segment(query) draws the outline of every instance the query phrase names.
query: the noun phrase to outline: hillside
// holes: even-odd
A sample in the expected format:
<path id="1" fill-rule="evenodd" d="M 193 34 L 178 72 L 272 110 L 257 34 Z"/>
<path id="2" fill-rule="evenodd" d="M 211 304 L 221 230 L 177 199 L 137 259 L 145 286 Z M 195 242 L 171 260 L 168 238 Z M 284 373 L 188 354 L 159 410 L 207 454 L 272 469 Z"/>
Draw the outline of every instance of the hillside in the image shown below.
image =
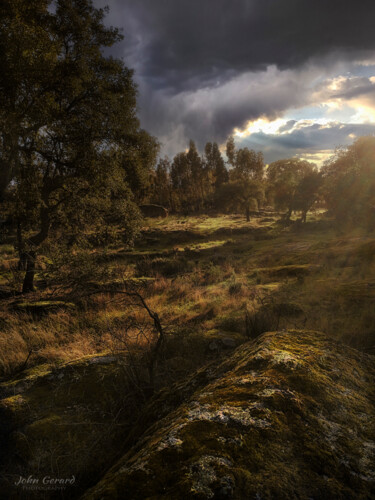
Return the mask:
<path id="1" fill-rule="evenodd" d="M 375 499 L 375 68 L 371 3 L 347 1 L 344 7 L 314 2 L 240 0 L 233 2 L 150 1 L 48 0 L 1 0 L 0 13 L 0 500 L 13 500 L 368 500 Z"/>

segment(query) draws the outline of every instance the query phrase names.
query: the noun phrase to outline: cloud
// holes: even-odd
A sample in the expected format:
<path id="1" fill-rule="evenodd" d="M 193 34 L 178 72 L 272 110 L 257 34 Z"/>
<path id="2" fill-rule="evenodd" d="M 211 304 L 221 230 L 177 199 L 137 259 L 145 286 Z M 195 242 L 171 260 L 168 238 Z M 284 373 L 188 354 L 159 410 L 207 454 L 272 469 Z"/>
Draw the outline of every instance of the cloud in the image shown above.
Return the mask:
<path id="1" fill-rule="evenodd" d="M 140 110 L 142 121 L 153 124 L 153 131 L 167 147 L 169 154 L 174 154 L 178 151 L 185 148 L 188 138 L 194 138 L 201 149 L 207 141 L 215 140 L 220 143 L 226 139 L 233 130 L 245 128 L 249 121 L 262 117 L 272 120 L 292 107 L 300 107 L 311 101 L 310 81 L 320 72 L 313 68 L 302 72 L 297 70 L 279 70 L 273 66 L 261 72 L 247 72 L 237 76 L 221 85 L 213 87 L 204 87 L 175 94 L 163 89 L 153 91 L 145 86 L 141 87 L 143 98 Z"/>
<path id="2" fill-rule="evenodd" d="M 109 23 L 124 26 L 125 42 L 118 50 L 128 57 L 146 81 L 155 88 L 172 88 L 174 92 L 222 82 L 238 73 L 262 70 L 271 65 L 284 69 L 295 68 L 314 58 L 333 53 L 352 58 L 354 52 L 364 57 L 375 48 L 375 38 L 373 34 L 373 20 L 375 16 L 375 5 L 373 0 L 345 0 L 313 0 L 178 0 L 109 0 L 110 12 Z"/>
<path id="3" fill-rule="evenodd" d="M 375 77 L 358 76 L 354 75 L 345 76 L 339 75 L 334 78 L 326 80 L 317 85 L 314 90 L 315 94 L 315 100 L 326 101 L 336 100 L 340 101 L 349 101 L 353 99 L 364 98 L 367 100 L 371 100 L 375 106 Z"/>
<path id="4" fill-rule="evenodd" d="M 328 71 L 324 67 L 310 65 L 301 69 L 281 70 L 273 66 L 261 72 L 247 72 L 237 76 L 222 84 L 214 87 L 204 87 L 175 94 L 163 89 L 153 91 L 144 89 L 143 93 L 144 98 L 140 112 L 143 121 L 153 124 L 153 130 L 164 145 L 164 149 L 171 155 L 185 148 L 189 138 L 196 140 L 199 148 L 203 149 L 205 142 L 213 140 L 222 143 L 235 129 L 244 136 L 254 134 L 259 128 L 268 130 L 275 120 L 294 110 L 303 109 L 309 106 L 319 106 L 320 117 L 315 117 L 316 126 L 307 121 L 312 131 L 313 127 L 320 128 L 322 123 L 334 120 L 355 121 L 369 121 L 371 117 L 371 110 L 366 111 L 372 83 L 369 78 L 331 78 L 332 73 L 342 69 L 341 63 L 338 68 L 331 67 Z M 274 132 L 278 136 L 293 128 L 295 135 L 297 119 L 292 117 L 288 120 L 284 120 Z M 315 147 L 312 136 L 310 142 L 305 142 L 305 147 Z M 348 107 L 351 99 L 355 102 L 355 108 Z M 361 108 L 362 113 L 359 119 L 354 119 Z M 304 122 L 298 119 L 299 126 Z M 327 139 L 334 138 L 327 134 Z M 338 144 L 332 143 L 331 148 Z M 363 109 L 358 106 L 363 103 Z"/>
<path id="5" fill-rule="evenodd" d="M 288 126 L 287 131 L 280 134 L 266 134 L 260 131 L 245 138 L 236 140 L 238 147 L 248 147 L 257 150 L 262 150 L 264 154 L 266 162 L 269 163 L 278 159 L 296 156 L 319 162 L 323 160 L 332 153 L 332 148 L 350 145 L 356 137 L 375 134 L 375 124 L 360 124 L 333 122 L 329 122 L 325 124 L 311 123 L 304 121 L 299 122 L 297 120 L 292 127 Z"/>
<path id="6" fill-rule="evenodd" d="M 98 7 L 109 3 L 110 11 L 106 23 L 124 28 L 124 41 L 110 50 L 117 57 L 123 57 L 127 65 L 134 68 L 139 90 L 139 110 L 142 126 L 158 137 L 163 145 L 162 153 L 172 155 L 185 148 L 189 138 L 195 139 L 201 149 L 207 140 L 221 142 L 236 129 L 246 131 L 249 125 L 260 118 L 271 121 L 288 116 L 290 123 L 281 125 L 279 133 L 265 134 L 275 145 L 276 136 L 285 133 L 293 125 L 291 120 L 299 121 L 294 112 L 316 106 L 320 117 L 324 108 L 327 119 L 335 120 L 346 113 L 345 121 L 371 121 L 375 108 L 374 54 L 375 42 L 373 23 L 375 16 L 375 2 L 371 0 L 329 0 L 177 0 L 93 0 Z M 293 128 L 293 136 L 288 139 L 315 149 L 318 134 L 299 133 Z M 348 108 L 347 103 L 357 108 L 356 112 Z M 306 119 L 316 113 L 310 109 Z M 286 149 L 291 152 L 292 141 Z"/>
<path id="7" fill-rule="evenodd" d="M 278 132 L 280 133 L 288 131 L 294 127 L 294 125 L 298 122 L 295 120 L 288 120 L 285 124 L 280 127 L 279 126 Z"/>

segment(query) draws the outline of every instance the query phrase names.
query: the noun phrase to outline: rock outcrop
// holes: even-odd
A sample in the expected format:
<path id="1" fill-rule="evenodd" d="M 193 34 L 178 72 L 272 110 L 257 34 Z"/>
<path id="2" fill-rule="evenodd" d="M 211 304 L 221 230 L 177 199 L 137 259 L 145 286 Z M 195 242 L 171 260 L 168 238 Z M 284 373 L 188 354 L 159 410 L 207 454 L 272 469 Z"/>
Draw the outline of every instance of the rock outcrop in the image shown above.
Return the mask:
<path id="1" fill-rule="evenodd" d="M 93 484 L 115 459 L 128 428 L 127 424 L 133 408 L 126 401 L 131 389 L 127 385 L 126 371 L 120 359 L 110 355 L 97 355 L 88 357 L 53 368 L 48 365 L 40 365 L 26 370 L 13 379 L 0 383 L 0 498 L 39 498 L 77 498 L 85 489 L 87 485 Z M 59 485 L 43 484 L 43 478 L 60 479 L 73 479 L 73 483 L 60 489 Z M 18 484 L 21 478 L 30 478 L 40 484 Z"/>
<path id="2" fill-rule="evenodd" d="M 140 205 L 140 209 L 142 213 L 145 217 L 161 217 L 166 218 L 168 215 L 168 210 L 164 207 L 159 205 L 153 204 L 147 204 L 143 205 Z"/>
<path id="3" fill-rule="evenodd" d="M 43 366 L 28 370 L 14 379 L 0 384 L 0 445 L 0 498 L 78 498 L 82 495 L 85 500 L 206 499 L 286 499 L 375 499 L 375 358 L 339 343 L 316 331 L 285 331 L 265 334 L 239 347 L 223 361 L 213 363 L 199 370 L 190 378 L 161 391 L 150 400 L 136 422 L 132 421 L 132 409 L 127 398 L 130 390 L 121 361 L 111 356 L 91 357 L 53 369 Z M 34 492 L 15 485 L 19 477 L 74 478 L 74 485 L 68 484 L 62 489 L 42 488 Z"/>
<path id="4" fill-rule="evenodd" d="M 134 444 L 125 455 L 84 498 L 89 499 L 214 499 L 369 499 L 375 496 L 375 410 L 374 406 L 375 372 L 374 358 L 342 345 L 317 332 L 290 331 L 264 334 L 254 342 L 242 345 L 224 363 L 200 371 L 195 377 L 165 394 L 156 397 L 145 413 L 133 435 Z M 182 403 L 173 410 L 173 401 Z M 145 431 L 145 427 L 159 418 Z"/>

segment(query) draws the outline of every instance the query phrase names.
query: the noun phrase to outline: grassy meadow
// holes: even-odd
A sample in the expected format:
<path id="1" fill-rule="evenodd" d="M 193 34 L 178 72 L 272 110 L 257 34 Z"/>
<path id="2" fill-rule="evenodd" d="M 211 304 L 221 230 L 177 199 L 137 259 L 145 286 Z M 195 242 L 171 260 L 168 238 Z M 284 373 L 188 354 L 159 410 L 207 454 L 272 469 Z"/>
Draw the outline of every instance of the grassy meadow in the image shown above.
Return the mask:
<path id="1" fill-rule="evenodd" d="M 361 230 L 338 231 L 325 214 L 317 212 L 309 216 L 306 225 L 293 224 L 284 228 L 277 213 L 253 217 L 249 223 L 240 215 L 170 217 L 145 220 L 141 236 L 131 250 L 120 245 L 92 250 L 92 258 L 98 271 L 103 266 L 110 270 L 111 279 L 119 288 L 129 280 L 136 283 L 151 310 L 157 312 L 166 335 L 157 370 L 157 379 L 160 385 L 186 375 L 204 363 L 222 355 L 227 349 L 267 331 L 295 328 L 323 331 L 336 339 L 366 352 L 373 353 L 375 344 L 375 310 L 373 306 L 375 295 L 375 237 Z M 102 293 L 100 280 L 95 294 L 75 296 L 71 290 L 40 286 L 38 291 L 24 298 L 16 295 L 3 299 L 0 314 L 0 372 L 3 377 L 12 376 L 20 370 L 47 364 L 54 366 L 71 360 L 104 352 L 125 355 L 147 355 L 155 339 L 155 335 L 146 312 L 116 293 Z M 0 245 L 0 285 L 3 292 L 17 279 L 17 258 L 11 239 Z M 42 262 L 37 279 L 42 277 Z"/>

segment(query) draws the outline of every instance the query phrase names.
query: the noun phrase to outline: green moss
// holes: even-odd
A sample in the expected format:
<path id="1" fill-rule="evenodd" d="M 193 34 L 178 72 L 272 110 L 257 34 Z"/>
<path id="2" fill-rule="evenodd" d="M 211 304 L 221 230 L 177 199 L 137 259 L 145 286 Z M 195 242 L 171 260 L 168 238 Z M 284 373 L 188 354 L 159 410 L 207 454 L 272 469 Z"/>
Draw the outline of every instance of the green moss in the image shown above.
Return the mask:
<path id="1" fill-rule="evenodd" d="M 265 334 L 252 343 L 244 344 L 220 365 L 210 367 L 175 390 L 184 393 L 183 404 L 163 419 L 149 427 L 141 439 L 84 498 L 91 499 L 119 498 L 120 492 L 125 490 L 133 499 L 154 498 L 218 498 L 226 492 L 236 499 L 258 497 L 265 498 L 365 498 L 371 494 L 374 454 L 364 460 L 364 449 L 370 450 L 369 442 L 374 446 L 375 432 L 370 422 L 375 414 L 373 401 L 367 397 L 375 380 L 374 360 L 344 347 L 319 333 L 306 331 L 290 331 Z M 164 405 L 161 394 L 146 411 L 157 416 Z"/>
<path id="2" fill-rule="evenodd" d="M 3 389 L 5 391 L 13 390 L 18 385 L 21 387 L 25 387 L 30 385 L 34 381 L 42 377 L 51 373 L 52 369 L 51 365 L 47 364 L 40 364 L 25 370 L 16 376 L 11 379 L 1 383 L 0 385 L 0 389 Z"/>
<path id="3" fill-rule="evenodd" d="M 127 420 L 132 413 L 132 407 L 126 408 L 124 402 L 129 396 L 128 378 L 121 359 L 106 355 L 96 355 L 83 358 L 77 361 L 64 364 L 56 369 L 46 365 L 28 370 L 15 379 L 2 384 L 0 388 L 2 392 L 9 395 L 0 400 L 0 409 L 3 427 L 7 435 L 6 445 L 0 452 L 8 457 L 1 474 L 12 479 L 16 471 L 28 478 L 29 474 L 37 476 L 59 474 L 58 478 L 76 476 L 81 481 L 77 491 L 95 478 L 113 459 L 122 443 L 121 437 L 127 428 Z"/>

